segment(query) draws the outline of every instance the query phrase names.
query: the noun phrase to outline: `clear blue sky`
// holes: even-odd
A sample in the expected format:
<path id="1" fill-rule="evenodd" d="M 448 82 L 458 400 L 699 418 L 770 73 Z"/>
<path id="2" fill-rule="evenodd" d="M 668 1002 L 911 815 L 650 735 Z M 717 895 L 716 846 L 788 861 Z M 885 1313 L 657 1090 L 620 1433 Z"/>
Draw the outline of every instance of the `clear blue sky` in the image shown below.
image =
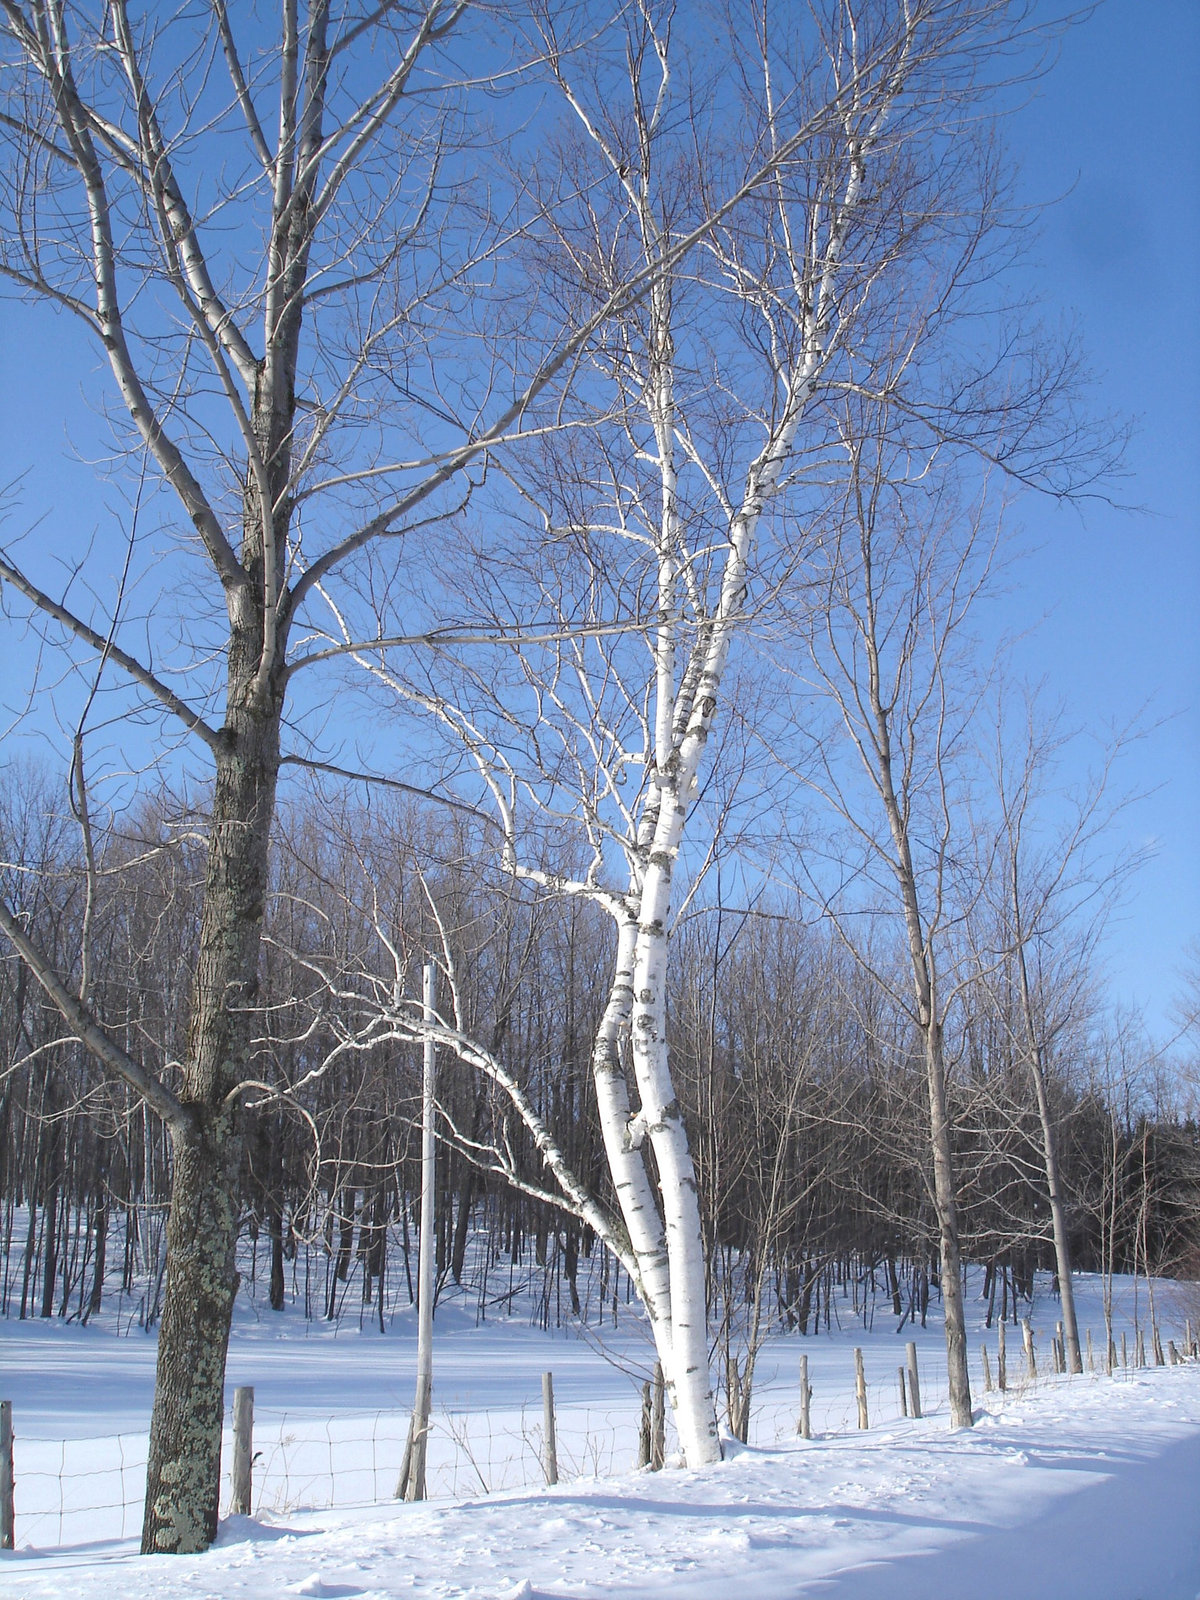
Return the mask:
<path id="1" fill-rule="evenodd" d="M 1127 820 L 1132 841 L 1153 841 L 1156 855 L 1134 883 L 1125 911 L 1108 940 L 1109 969 L 1120 997 L 1143 1005 L 1155 1031 L 1167 1029 L 1185 945 L 1200 940 L 1200 341 L 1200 3 L 1196 0 L 1105 0 L 1092 17 L 1066 33 L 1057 63 L 1008 128 L 1029 198 L 1063 198 L 1045 216 L 1032 282 L 1051 312 L 1075 319 L 1104 405 L 1133 419 L 1135 431 L 1119 496 L 1140 509 L 1125 512 L 1099 504 L 1067 509 L 1026 498 L 1017 509 L 1027 540 L 1037 547 L 1006 606 L 1013 626 L 1046 616 L 1036 635 L 1019 646 L 1019 663 L 1067 705 L 1069 719 L 1099 727 L 1125 723 L 1146 706 L 1148 719 L 1171 719 L 1137 747 L 1125 776 L 1137 787 L 1155 790 Z"/>
<path id="2" fill-rule="evenodd" d="M 1144 1006 L 1155 1031 L 1166 1031 L 1186 944 L 1200 941 L 1200 848 L 1197 844 L 1197 796 L 1200 792 L 1200 356 L 1197 279 L 1200 249 L 1200 0 L 1110 0 L 1066 34 L 1057 63 L 1008 125 L 1028 199 L 1058 202 L 1046 215 L 1030 284 L 1053 317 L 1076 319 L 1103 406 L 1133 419 L 1136 431 L 1120 496 L 1140 509 L 1125 512 L 1100 504 L 1063 508 L 1026 498 L 1017 509 L 1027 542 L 1035 548 L 1005 606 L 1008 625 L 1021 631 L 1046 618 L 1019 647 L 1018 666 L 1065 703 L 1069 719 L 1097 727 L 1125 724 L 1140 711 L 1168 721 L 1138 747 L 1128 779 L 1153 792 L 1127 821 L 1132 842 L 1154 841 L 1156 856 L 1136 882 L 1107 947 L 1116 995 Z M 95 469 L 69 457 L 70 442 L 96 439 L 95 399 L 108 386 L 78 367 L 79 336 L 63 327 L 50 333 L 47 315 L 7 305 L 0 348 L 0 421 L 4 442 L 0 482 L 33 464 L 10 529 L 44 513 L 55 545 L 80 551 L 107 520 L 95 499 Z"/>

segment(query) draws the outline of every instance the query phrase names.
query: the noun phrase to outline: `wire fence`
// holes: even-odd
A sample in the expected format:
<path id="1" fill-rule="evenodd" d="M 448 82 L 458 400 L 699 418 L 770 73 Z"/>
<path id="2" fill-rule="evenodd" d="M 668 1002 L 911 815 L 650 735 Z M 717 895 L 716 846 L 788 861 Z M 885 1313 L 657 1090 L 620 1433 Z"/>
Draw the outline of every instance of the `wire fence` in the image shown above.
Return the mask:
<path id="1" fill-rule="evenodd" d="M 360 1508 L 389 1503 L 395 1494 L 409 1426 L 409 1413 L 391 1409 L 321 1418 L 310 1412 L 263 1408 L 254 1415 L 253 1510 L 256 1515 Z M 128 1539 L 140 1533 L 148 1442 L 141 1432 L 55 1442 L 22 1437 L 18 1410 L 14 1451 L 16 1544 L 22 1548 L 77 1547 Z M 527 1404 L 481 1410 L 435 1409 L 428 1442 L 427 1485 L 429 1499 L 458 1499 L 542 1486 L 545 1482 L 545 1441 L 540 1398 L 531 1395 Z M 637 1465 L 641 1399 L 632 1389 L 627 1403 L 560 1403 L 555 1410 L 559 1480 L 610 1478 Z M 811 1376 L 811 1429 L 816 1439 L 852 1435 L 859 1431 L 852 1348 L 825 1349 L 819 1372 Z M 763 1449 L 795 1440 L 799 1405 L 798 1372 L 775 1353 L 756 1387 L 747 1443 Z M 1038 1350 L 1039 1377 L 1030 1380 L 1019 1331 L 1009 1330 L 1007 1392 L 1017 1398 L 1032 1387 L 1104 1377 L 1110 1368 L 1103 1339 L 1081 1379 L 1053 1370 L 1048 1339 Z M 877 1345 L 866 1354 L 867 1394 L 871 1429 L 894 1426 L 907 1414 L 897 1371 L 904 1347 L 887 1364 Z M 948 1399 L 945 1374 L 925 1347 L 921 1377 L 923 1414 L 944 1420 Z M 1163 1345 L 1179 1363 L 1200 1357 L 1189 1328 L 1185 1337 Z M 1128 1377 L 1139 1365 L 1136 1347 L 1129 1344 L 1124 1365 L 1117 1345 L 1111 1376 Z M 983 1359 L 977 1342 L 971 1361 L 972 1388 L 981 1399 L 986 1386 Z M 996 1339 L 988 1340 L 991 1383 L 996 1381 Z M 1155 1346 L 1147 1342 L 1146 1364 L 1158 1365 Z M 232 1459 L 230 1430 L 223 1441 L 224 1460 Z M 228 1512 L 229 1484 L 225 1485 L 221 1514 Z"/>

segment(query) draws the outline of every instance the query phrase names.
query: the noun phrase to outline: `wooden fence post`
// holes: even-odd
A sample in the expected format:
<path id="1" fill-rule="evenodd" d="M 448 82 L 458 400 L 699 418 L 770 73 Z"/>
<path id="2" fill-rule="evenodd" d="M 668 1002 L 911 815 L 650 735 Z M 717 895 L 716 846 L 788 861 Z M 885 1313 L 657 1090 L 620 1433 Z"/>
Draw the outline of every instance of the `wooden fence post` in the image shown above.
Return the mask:
<path id="1" fill-rule="evenodd" d="M 981 1345 L 981 1352 L 985 1392 L 990 1392 L 993 1388 L 992 1377 L 986 1342 Z"/>
<path id="2" fill-rule="evenodd" d="M 1005 1392 L 1007 1388 L 1006 1337 L 1006 1324 L 1002 1318 L 998 1325 L 997 1381 L 1000 1392 Z"/>
<path id="3" fill-rule="evenodd" d="M 552 1487 L 558 1484 L 558 1473 L 555 1414 L 552 1371 L 545 1371 L 542 1376 L 544 1440 L 545 1444 L 545 1474 L 547 1485 Z"/>
<path id="4" fill-rule="evenodd" d="M 1171 1367 L 1179 1364 L 1179 1358 L 1174 1340 L 1170 1339 L 1167 1342 L 1168 1363 Z"/>
<path id="5" fill-rule="evenodd" d="M 253 1416 L 254 1402 L 254 1388 L 250 1386 L 235 1387 L 233 1402 L 233 1441 L 232 1486 L 230 1509 L 232 1515 L 250 1516 L 252 1512 Z"/>
<path id="6" fill-rule="evenodd" d="M 1144 1369 L 1146 1366 L 1146 1361 L 1144 1331 L 1139 1327 L 1136 1332 L 1136 1343 L 1135 1364 L 1138 1369 Z"/>
<path id="7" fill-rule="evenodd" d="M 810 1405 L 812 1393 L 808 1377 L 808 1357 L 806 1353 L 800 1356 L 800 1409 L 798 1431 L 802 1438 L 811 1440 L 811 1416 Z"/>
<path id="8" fill-rule="evenodd" d="M 13 1410 L 11 1401 L 0 1401 L 0 1548 L 10 1550 L 15 1549 L 14 1481 L 13 1452 Z"/>
<path id="9" fill-rule="evenodd" d="M 653 1470 L 662 1470 L 665 1460 L 665 1381 L 662 1365 L 659 1361 L 655 1367 L 653 1385 L 653 1407 L 651 1456 L 650 1465 Z"/>
<path id="10" fill-rule="evenodd" d="M 1123 1330 L 1121 1336 L 1121 1364 L 1123 1369 L 1128 1370 L 1129 1363 L 1126 1331 Z"/>
<path id="11" fill-rule="evenodd" d="M 1025 1317 L 1022 1321 L 1023 1336 L 1027 1367 L 1027 1376 L 1030 1381 L 1036 1380 L 1037 1374 L 1037 1368 L 1033 1334 L 1029 1320 Z"/>
<path id="12" fill-rule="evenodd" d="M 918 1419 L 922 1417 L 921 1395 L 916 1345 L 915 1342 L 907 1342 L 907 1361 L 910 1404 L 909 1408 L 912 1416 Z"/>
<path id="13" fill-rule="evenodd" d="M 900 1410 L 901 1416 L 907 1418 L 908 1410 L 904 1367 L 901 1364 L 898 1368 L 898 1383 Z"/>
<path id="14" fill-rule="evenodd" d="M 653 1429 L 653 1407 L 651 1382 L 647 1379 L 642 1386 L 642 1407 L 639 1434 L 639 1445 L 637 1466 L 640 1470 L 651 1466 Z"/>
<path id="15" fill-rule="evenodd" d="M 858 1425 L 861 1431 L 869 1428 L 866 1385 L 862 1351 L 860 1347 L 855 1347 L 854 1352 L 856 1375 L 856 1395 L 858 1415 Z"/>

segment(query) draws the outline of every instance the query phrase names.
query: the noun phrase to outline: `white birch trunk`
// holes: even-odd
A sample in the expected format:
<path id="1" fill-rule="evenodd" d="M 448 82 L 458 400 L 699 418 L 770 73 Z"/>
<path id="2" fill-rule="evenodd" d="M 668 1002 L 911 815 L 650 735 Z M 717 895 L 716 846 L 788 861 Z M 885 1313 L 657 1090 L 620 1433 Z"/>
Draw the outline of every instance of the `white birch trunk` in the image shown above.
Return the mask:
<path id="1" fill-rule="evenodd" d="M 665 1231 L 639 1143 L 632 1131 L 632 1116 L 627 1082 L 620 1056 L 620 1039 L 630 1023 L 634 1000 L 635 958 L 639 929 L 632 915 L 619 924 L 614 978 L 593 1049 L 593 1067 L 599 1117 L 610 1172 L 638 1274 L 637 1288 L 649 1319 L 660 1361 L 668 1375 L 674 1366 L 672 1288 Z"/>

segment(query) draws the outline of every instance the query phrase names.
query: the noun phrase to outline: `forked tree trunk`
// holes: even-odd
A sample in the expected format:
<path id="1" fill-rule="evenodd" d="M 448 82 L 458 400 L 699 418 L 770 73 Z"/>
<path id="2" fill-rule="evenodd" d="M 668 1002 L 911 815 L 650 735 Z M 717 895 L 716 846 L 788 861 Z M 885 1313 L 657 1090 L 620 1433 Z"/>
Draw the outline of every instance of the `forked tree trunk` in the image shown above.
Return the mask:
<path id="1" fill-rule="evenodd" d="M 654 861 L 647 870 L 635 961 L 631 1044 L 646 1136 L 650 1139 L 659 1174 L 670 1279 L 671 1311 L 671 1362 L 665 1369 L 676 1425 L 688 1467 L 708 1465 L 722 1459 L 709 1364 L 703 1240 L 695 1172 L 681 1110 L 670 1079 L 666 1030 L 667 966 L 667 932 L 671 879 L 670 865 Z M 675 796 L 664 792 L 663 813 L 674 810 Z M 660 834 L 672 833 L 672 821 L 660 822 Z"/>
<path id="2" fill-rule="evenodd" d="M 599 1118 L 607 1161 L 630 1248 L 637 1265 L 637 1290 L 648 1316 L 660 1361 L 667 1372 L 673 1363 L 671 1295 L 666 1244 L 662 1222 L 639 1144 L 631 1135 L 631 1108 L 625 1068 L 621 1058 L 621 1038 L 630 1023 L 633 1008 L 635 955 L 638 932 L 637 921 L 632 915 L 619 924 L 613 980 L 593 1046 L 592 1061 Z"/>

